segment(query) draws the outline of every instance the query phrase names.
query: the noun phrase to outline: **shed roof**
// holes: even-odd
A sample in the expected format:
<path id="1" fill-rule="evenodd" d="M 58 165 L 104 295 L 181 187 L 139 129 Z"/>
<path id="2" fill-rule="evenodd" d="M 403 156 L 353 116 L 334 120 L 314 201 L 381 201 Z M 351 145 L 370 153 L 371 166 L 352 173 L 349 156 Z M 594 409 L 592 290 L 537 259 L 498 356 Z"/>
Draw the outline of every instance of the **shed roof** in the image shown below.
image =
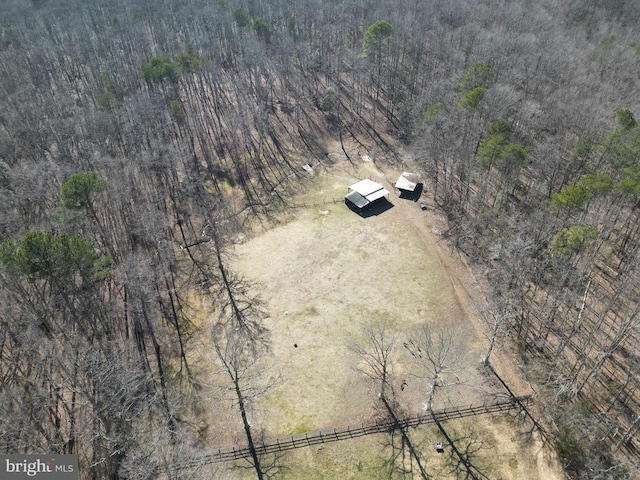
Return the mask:
<path id="1" fill-rule="evenodd" d="M 364 179 L 348 187 L 349 193 L 344 197 L 359 208 L 363 208 L 370 203 L 387 196 L 390 192 L 381 185 L 369 179 Z"/>
<path id="2" fill-rule="evenodd" d="M 416 188 L 419 181 L 419 175 L 414 173 L 407 172 L 403 172 L 399 177 L 394 186 L 399 189 L 409 191 L 414 191 Z"/>
<path id="3" fill-rule="evenodd" d="M 364 179 L 348 187 L 350 191 L 355 191 L 370 201 L 380 198 L 389 194 L 390 192 L 381 185 L 369 179 Z"/>
<path id="4" fill-rule="evenodd" d="M 345 196 L 345 199 L 349 201 L 357 207 L 361 209 L 365 206 L 371 202 L 365 197 L 355 191 L 351 191 L 350 193 Z"/>

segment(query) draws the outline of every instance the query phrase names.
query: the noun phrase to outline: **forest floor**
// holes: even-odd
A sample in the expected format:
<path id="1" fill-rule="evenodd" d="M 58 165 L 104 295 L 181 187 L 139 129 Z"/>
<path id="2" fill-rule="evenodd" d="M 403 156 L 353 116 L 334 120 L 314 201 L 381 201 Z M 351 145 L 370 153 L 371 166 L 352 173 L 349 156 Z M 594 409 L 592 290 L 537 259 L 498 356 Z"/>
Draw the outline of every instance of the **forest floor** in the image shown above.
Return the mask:
<path id="1" fill-rule="evenodd" d="M 434 208 L 427 190 L 418 201 L 400 198 L 391 185 L 407 165 L 383 166 L 362 156 L 353 162 L 339 160 L 329 167 L 319 166 L 309 176 L 305 191 L 292 199 L 296 207 L 273 224 L 247 237 L 236 248 L 230 263 L 234 271 L 252 284 L 265 303 L 266 325 L 271 333 L 271 352 L 263 373 L 279 378 L 273 389 L 251 402 L 252 423 L 266 431 L 269 438 L 326 428 L 356 424 L 374 418 L 378 386 L 359 370 L 359 358 L 350 347 L 364 342 L 363 329 L 367 322 L 383 323 L 396 336 L 392 382 L 401 411 L 410 414 L 423 412 L 429 380 L 402 344 L 409 342 L 416 327 L 426 322 L 455 339 L 448 371 L 434 399 L 434 409 L 477 404 L 504 397 L 504 390 L 478 367 L 488 347 L 487 326 L 482 320 L 483 286 L 461 258 L 449 248 L 443 236 L 446 221 Z M 474 459 L 485 478 L 551 480 L 563 478 L 549 453 L 534 435 L 526 435 L 533 426 L 516 422 L 510 417 L 483 416 L 447 423 L 454 437 L 480 448 Z M 293 465 L 281 478 L 381 478 L 381 469 L 390 451 L 383 434 L 304 449 L 287 454 L 282 463 Z M 342 200 L 348 185 L 367 177 L 390 189 L 391 208 L 366 218 L 348 209 Z M 438 472 L 438 478 L 456 478 L 448 463 L 434 454 L 433 443 L 442 440 L 439 430 L 432 426 L 415 429 L 415 441 L 420 445 L 430 472 Z M 491 358 L 495 368 L 518 396 L 534 393 L 520 378 L 509 354 L 498 348 Z M 240 429 L 238 434 L 219 435 L 220 447 L 243 443 Z M 420 202 L 427 203 L 427 210 L 420 209 Z"/>

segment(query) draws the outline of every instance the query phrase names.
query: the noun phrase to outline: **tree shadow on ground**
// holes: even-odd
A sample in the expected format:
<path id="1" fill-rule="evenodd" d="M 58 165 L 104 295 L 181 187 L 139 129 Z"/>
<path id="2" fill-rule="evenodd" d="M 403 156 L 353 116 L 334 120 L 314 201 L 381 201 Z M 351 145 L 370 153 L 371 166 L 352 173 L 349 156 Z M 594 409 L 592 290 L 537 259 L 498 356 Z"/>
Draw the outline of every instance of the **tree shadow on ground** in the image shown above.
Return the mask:
<path id="1" fill-rule="evenodd" d="M 489 480 L 489 478 L 477 462 L 479 453 L 483 448 L 482 442 L 477 441 L 469 437 L 460 437 L 452 438 L 437 417 L 434 414 L 433 418 L 436 425 L 445 439 L 447 445 L 450 449 L 450 457 L 448 462 L 450 473 L 455 475 L 455 478 L 468 480 Z"/>

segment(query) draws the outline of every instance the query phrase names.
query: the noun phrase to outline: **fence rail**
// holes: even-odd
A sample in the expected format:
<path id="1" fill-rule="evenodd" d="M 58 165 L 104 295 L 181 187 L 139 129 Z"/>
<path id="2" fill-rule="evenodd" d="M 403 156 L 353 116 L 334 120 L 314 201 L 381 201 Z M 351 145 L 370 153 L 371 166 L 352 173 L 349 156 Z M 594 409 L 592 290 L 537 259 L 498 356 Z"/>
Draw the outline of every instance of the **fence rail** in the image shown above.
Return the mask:
<path id="1" fill-rule="evenodd" d="M 428 413 L 402 417 L 397 420 L 391 419 L 383 419 L 364 423 L 302 433 L 268 440 L 255 446 L 256 453 L 260 455 L 281 452 L 294 449 L 359 437 L 367 435 L 388 432 L 398 428 L 414 427 L 424 424 L 429 424 L 478 415 L 518 410 L 533 403 L 532 397 L 525 396 L 464 407 L 452 407 Z M 179 464 L 175 468 L 179 470 L 250 457 L 251 453 L 248 446 L 235 447 L 218 449 L 197 459 Z"/>

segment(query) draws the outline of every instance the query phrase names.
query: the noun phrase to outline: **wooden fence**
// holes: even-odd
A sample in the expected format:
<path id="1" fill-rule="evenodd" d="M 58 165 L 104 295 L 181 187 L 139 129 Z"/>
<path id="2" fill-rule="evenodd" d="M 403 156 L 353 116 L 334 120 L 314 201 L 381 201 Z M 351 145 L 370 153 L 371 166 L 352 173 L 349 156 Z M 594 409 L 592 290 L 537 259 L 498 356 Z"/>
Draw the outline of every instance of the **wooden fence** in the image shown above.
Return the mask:
<path id="1" fill-rule="evenodd" d="M 289 450 L 364 436 L 392 431 L 397 428 L 415 427 L 424 424 L 429 424 L 478 415 L 519 410 L 533 403 L 532 397 L 524 396 L 464 407 L 452 407 L 432 412 L 393 419 L 383 419 L 359 424 L 307 432 L 294 435 L 267 440 L 261 444 L 257 444 L 255 448 L 258 455 L 283 452 Z M 179 464 L 175 468 L 179 470 L 198 467 L 209 464 L 235 460 L 246 458 L 251 456 L 248 445 L 218 449 L 197 459 Z"/>

